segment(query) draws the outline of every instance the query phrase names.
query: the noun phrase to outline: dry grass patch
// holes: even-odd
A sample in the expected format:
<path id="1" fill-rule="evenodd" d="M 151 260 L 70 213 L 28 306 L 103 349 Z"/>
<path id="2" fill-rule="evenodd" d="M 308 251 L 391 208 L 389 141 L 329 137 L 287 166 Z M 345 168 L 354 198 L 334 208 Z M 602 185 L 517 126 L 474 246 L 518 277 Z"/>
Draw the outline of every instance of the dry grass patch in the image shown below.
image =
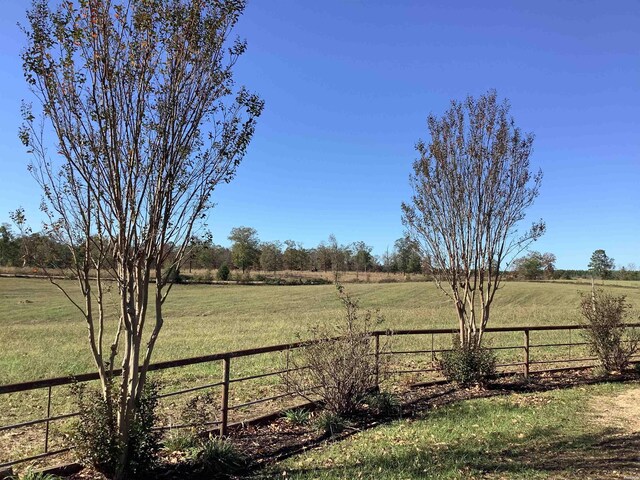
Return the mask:
<path id="1" fill-rule="evenodd" d="M 594 397 L 590 405 L 592 415 L 597 423 L 610 428 L 618 429 L 626 433 L 640 433 L 640 386 L 618 394 Z"/>

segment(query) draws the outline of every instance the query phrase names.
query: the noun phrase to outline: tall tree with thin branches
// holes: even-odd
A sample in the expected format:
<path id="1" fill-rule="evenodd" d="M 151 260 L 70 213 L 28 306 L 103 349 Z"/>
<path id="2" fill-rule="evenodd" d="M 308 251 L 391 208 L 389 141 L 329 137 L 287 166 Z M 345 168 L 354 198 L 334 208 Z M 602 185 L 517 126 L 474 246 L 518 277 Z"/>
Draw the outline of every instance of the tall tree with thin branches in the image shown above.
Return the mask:
<path id="1" fill-rule="evenodd" d="M 246 48 L 245 41 L 229 39 L 245 5 L 243 0 L 66 0 L 51 8 L 47 0 L 34 0 L 27 14 L 27 46 L 22 55 L 26 80 L 42 108 L 35 111 L 27 104 L 23 105 L 24 123 L 19 135 L 34 157 L 29 167 L 44 192 L 43 208 L 49 219 L 45 231 L 68 247 L 73 257 L 73 270 L 82 294 L 82 302 L 61 283 L 56 283 L 86 321 L 90 350 L 100 376 L 105 402 L 116 396 L 117 433 L 124 447 L 117 474 L 121 479 L 128 460 L 128 443 L 137 402 L 142 394 L 153 352 L 164 321 L 163 306 L 172 287 L 167 273 L 182 262 L 194 230 L 211 206 L 210 198 L 218 184 L 232 181 L 251 139 L 264 102 L 256 95 L 234 85 L 233 67 Z M 107 341 L 108 313 L 105 279 L 113 280 L 118 293 L 117 322 Z M 115 362 L 121 362 L 121 373 L 116 377 Z M 52 149 L 46 138 L 57 139 Z"/>
<path id="2" fill-rule="evenodd" d="M 454 101 L 442 117 L 428 116 L 429 144 L 419 141 L 416 147 L 420 157 L 414 162 L 410 182 L 413 189 L 412 202 L 402 204 L 403 222 L 411 238 L 420 246 L 422 253 L 430 262 L 429 268 L 437 285 L 454 303 L 458 319 L 461 346 L 479 346 L 490 317 L 491 306 L 501 282 L 502 273 L 515 256 L 545 232 L 543 221 L 535 222 L 525 234 L 518 234 L 517 227 L 524 217 L 526 210 L 539 194 L 542 172 L 531 173 L 529 159 L 532 151 L 533 135 L 520 132 L 509 115 L 509 103 L 499 103 L 494 90 L 476 99 L 469 97 L 463 102 Z"/>

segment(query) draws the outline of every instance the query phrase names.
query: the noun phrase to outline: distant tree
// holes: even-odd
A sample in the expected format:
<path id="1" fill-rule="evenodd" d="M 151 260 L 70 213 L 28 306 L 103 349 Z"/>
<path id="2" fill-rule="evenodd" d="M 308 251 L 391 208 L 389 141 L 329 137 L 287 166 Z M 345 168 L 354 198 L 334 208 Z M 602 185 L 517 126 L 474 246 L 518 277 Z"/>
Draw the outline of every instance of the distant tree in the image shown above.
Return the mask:
<path id="1" fill-rule="evenodd" d="M 588 267 L 590 274 L 595 278 L 607 279 L 611 278 L 612 272 L 615 266 L 614 259 L 607 256 L 606 252 L 602 249 L 598 249 L 593 252 Z"/>
<path id="2" fill-rule="evenodd" d="M 193 237 L 191 241 L 189 249 L 185 257 L 185 262 L 188 264 L 189 272 L 191 272 L 192 268 L 202 268 L 209 269 L 213 268 L 212 236 L 210 232 L 207 232 L 200 237 Z"/>
<path id="3" fill-rule="evenodd" d="M 550 279 L 554 278 L 555 274 L 555 269 L 556 271 L 555 264 L 557 259 L 555 255 L 549 252 L 544 252 L 541 257 L 542 264 L 545 274 L 545 278 Z"/>
<path id="4" fill-rule="evenodd" d="M 337 240 L 334 234 L 330 234 L 327 246 L 330 258 L 332 273 L 333 271 L 334 280 L 337 284 L 340 273 L 347 270 L 349 259 L 351 255 L 351 249 L 347 246 L 339 245 Z"/>
<path id="5" fill-rule="evenodd" d="M 387 273 L 395 273 L 397 270 L 397 264 L 395 259 L 395 255 L 389 251 L 388 245 L 385 252 L 382 256 L 381 262 L 383 270 Z"/>
<path id="6" fill-rule="evenodd" d="M 354 242 L 352 248 L 353 248 L 355 264 L 356 268 L 356 279 L 360 271 L 366 272 L 373 264 L 373 255 L 371 254 L 373 247 L 366 245 L 364 241 L 357 241 L 359 242 Z"/>
<path id="7" fill-rule="evenodd" d="M 331 269 L 331 252 L 329 247 L 324 243 L 326 242 L 321 242 L 316 249 L 316 254 L 317 258 L 318 268 L 319 269 L 325 272 Z"/>
<path id="8" fill-rule="evenodd" d="M 539 252 L 532 252 L 532 253 L 524 257 L 514 260 L 514 269 L 518 275 L 518 276 L 528 280 L 533 280 L 542 278 L 543 272 L 542 262 L 541 261 Z"/>
<path id="9" fill-rule="evenodd" d="M 552 278 L 555 270 L 555 264 L 556 258 L 554 254 L 547 252 L 543 254 L 536 251 L 534 251 L 513 261 L 513 267 L 518 275 L 528 280 L 531 280 L 543 278 Z"/>
<path id="10" fill-rule="evenodd" d="M 621 267 L 618 273 L 619 278 L 622 280 L 636 280 L 640 278 L 635 263 L 630 263 L 625 267 Z"/>
<path id="11" fill-rule="evenodd" d="M 395 241 L 395 260 L 398 270 L 404 274 L 411 273 L 420 273 L 422 270 L 422 261 L 419 249 L 419 245 L 409 237 L 403 237 Z"/>
<path id="12" fill-rule="evenodd" d="M 260 261 L 261 269 L 265 271 L 272 271 L 275 275 L 278 270 L 282 269 L 283 261 L 282 246 L 280 242 L 267 242 L 262 244 L 261 248 Z"/>
<path id="13" fill-rule="evenodd" d="M 20 263 L 20 239 L 16 237 L 9 224 L 2 224 L 0 227 L 0 265 L 7 266 L 18 266 Z"/>
<path id="14" fill-rule="evenodd" d="M 212 268 L 217 269 L 224 265 L 230 265 L 233 263 L 232 260 L 231 250 L 229 248 L 219 245 L 213 244 L 211 247 L 211 252 L 213 263 Z"/>
<path id="15" fill-rule="evenodd" d="M 303 245 L 292 240 L 287 240 L 284 242 L 286 247 L 283 256 L 283 261 L 285 269 L 299 271 L 307 270 L 310 262 L 310 258 L 308 252 L 303 246 Z"/>
<path id="16" fill-rule="evenodd" d="M 259 261 L 260 253 L 259 247 L 260 243 L 255 229 L 250 227 L 236 227 L 231 230 L 228 239 L 233 242 L 231 249 L 232 260 L 235 266 L 241 269 L 244 274 L 246 270 L 252 268 Z"/>
<path id="17" fill-rule="evenodd" d="M 498 103 L 495 90 L 476 99 L 469 97 L 463 102 L 453 101 L 449 110 L 441 117 L 429 115 L 428 126 L 431 140 L 428 145 L 421 141 L 416 146 L 420 157 L 414 162 L 411 183 L 413 190 L 412 202 L 402 205 L 403 221 L 411 237 L 430 260 L 432 274 L 437 285 L 453 302 L 458 318 L 461 345 L 472 349 L 480 344 L 490 316 L 491 307 L 506 264 L 532 241 L 541 236 L 545 228 L 542 222 L 535 224 L 523 235 L 517 235 L 517 225 L 524 217 L 526 210 L 538 195 L 542 173 L 532 174 L 528 168 L 533 141 L 533 135 L 523 134 L 510 117 L 508 102 Z"/>
<path id="18" fill-rule="evenodd" d="M 164 1 L 131 0 L 123 2 L 75 0 L 63 1 L 33 0 L 24 31 L 28 40 L 22 56 L 25 78 L 42 108 L 36 111 L 25 103 L 20 138 L 34 158 L 30 170 L 43 189 L 46 233 L 68 249 L 83 300 L 79 301 L 75 291 L 67 294 L 65 284 L 57 284 L 79 311 L 86 324 L 92 357 L 101 381 L 103 400 L 114 414 L 114 444 L 118 446 L 118 460 L 111 474 L 119 480 L 126 477 L 136 431 L 134 421 L 146 384 L 147 373 L 164 318 L 163 306 L 171 288 L 167 273 L 184 259 L 193 231 L 211 205 L 210 198 L 217 185 L 231 181 L 251 139 L 264 102 L 233 82 L 233 67 L 246 48 L 245 43 L 230 36 L 245 4 L 236 0 L 205 1 L 180 0 Z M 102 281 L 111 276 L 118 301 L 113 301 Z M 114 377 L 116 357 L 120 359 L 121 373 Z M 56 135 L 55 144 L 44 138 L 50 132 Z M 112 337 L 105 329 L 115 324 Z M 114 303 L 118 311 L 108 313 Z"/>

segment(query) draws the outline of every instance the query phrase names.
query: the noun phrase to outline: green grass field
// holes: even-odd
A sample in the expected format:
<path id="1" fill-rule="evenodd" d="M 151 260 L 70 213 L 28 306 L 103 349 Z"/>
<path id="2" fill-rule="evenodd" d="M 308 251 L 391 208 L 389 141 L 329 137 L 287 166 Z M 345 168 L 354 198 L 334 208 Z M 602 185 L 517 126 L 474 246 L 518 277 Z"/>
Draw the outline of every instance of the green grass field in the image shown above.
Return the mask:
<path id="1" fill-rule="evenodd" d="M 286 478 L 300 480 L 326 480 L 372 478 L 383 480 L 439 479 L 533 479 L 636 478 L 640 470 L 640 464 L 637 454 L 640 442 L 637 431 L 615 421 L 615 401 L 637 398 L 637 382 L 628 385 L 608 384 L 539 393 L 506 396 L 460 402 L 425 412 L 417 419 L 401 420 L 353 435 L 349 438 L 291 458 L 260 474 L 260 478 Z M 606 414 L 606 423 L 598 418 Z"/>
<path id="2" fill-rule="evenodd" d="M 342 315 L 334 286 L 243 286 L 177 285 L 173 290 L 165 308 L 165 325 L 157 345 L 155 360 L 166 360 L 287 342 L 306 332 L 305 328 L 315 323 L 333 322 Z M 47 280 L 0 278 L 0 372 L 0 384 L 90 371 L 92 366 L 85 337 L 87 330 L 79 313 Z M 389 284 L 349 284 L 346 289 L 359 299 L 363 308 L 379 309 L 385 317 L 387 328 L 435 328 L 456 326 L 454 310 L 433 284 L 420 282 Z M 588 285 L 533 283 L 504 283 L 495 301 L 491 325 L 516 326 L 577 323 L 580 319 L 577 308 L 579 300 L 578 291 L 588 291 Z M 612 291 L 625 295 L 635 307 L 640 307 L 640 288 L 607 287 Z"/>

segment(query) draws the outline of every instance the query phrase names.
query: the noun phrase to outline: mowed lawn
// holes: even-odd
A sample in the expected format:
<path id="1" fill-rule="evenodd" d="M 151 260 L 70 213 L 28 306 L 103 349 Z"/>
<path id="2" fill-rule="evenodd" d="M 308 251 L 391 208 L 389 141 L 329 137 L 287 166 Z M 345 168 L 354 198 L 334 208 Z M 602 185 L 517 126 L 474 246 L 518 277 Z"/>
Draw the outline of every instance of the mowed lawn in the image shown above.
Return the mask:
<path id="1" fill-rule="evenodd" d="M 259 474 L 258 478 L 284 478 L 302 480 L 374 479 L 388 480 L 433 479 L 563 479 L 640 478 L 640 426 L 637 401 L 640 397 L 640 384 L 633 382 L 628 384 L 601 384 L 563 390 L 463 401 L 424 412 L 417 418 L 397 421 L 355 434 L 348 438 L 290 458 Z"/>
<path id="2" fill-rule="evenodd" d="M 333 285 L 309 286 L 175 285 L 165 306 L 165 323 L 156 348 L 154 360 L 167 360 L 288 342 L 304 335 L 308 326 L 326 322 L 335 323 L 343 313 Z M 46 280 L 0 277 L 0 384 L 92 371 L 92 364 L 86 341 L 86 326 L 80 314 L 60 292 Z M 431 282 L 382 284 L 346 284 L 346 290 L 359 299 L 362 308 L 379 309 L 386 319 L 383 328 L 452 328 L 456 326 L 455 314 L 449 301 Z M 580 322 L 578 291 L 587 292 L 590 286 L 566 284 L 512 282 L 504 283 L 495 300 L 491 324 L 509 326 L 569 324 Z M 635 308 L 640 306 L 640 288 L 611 287 L 606 288 L 617 294 L 624 294 Z M 75 292 L 74 282 L 68 281 L 63 284 Z"/>

